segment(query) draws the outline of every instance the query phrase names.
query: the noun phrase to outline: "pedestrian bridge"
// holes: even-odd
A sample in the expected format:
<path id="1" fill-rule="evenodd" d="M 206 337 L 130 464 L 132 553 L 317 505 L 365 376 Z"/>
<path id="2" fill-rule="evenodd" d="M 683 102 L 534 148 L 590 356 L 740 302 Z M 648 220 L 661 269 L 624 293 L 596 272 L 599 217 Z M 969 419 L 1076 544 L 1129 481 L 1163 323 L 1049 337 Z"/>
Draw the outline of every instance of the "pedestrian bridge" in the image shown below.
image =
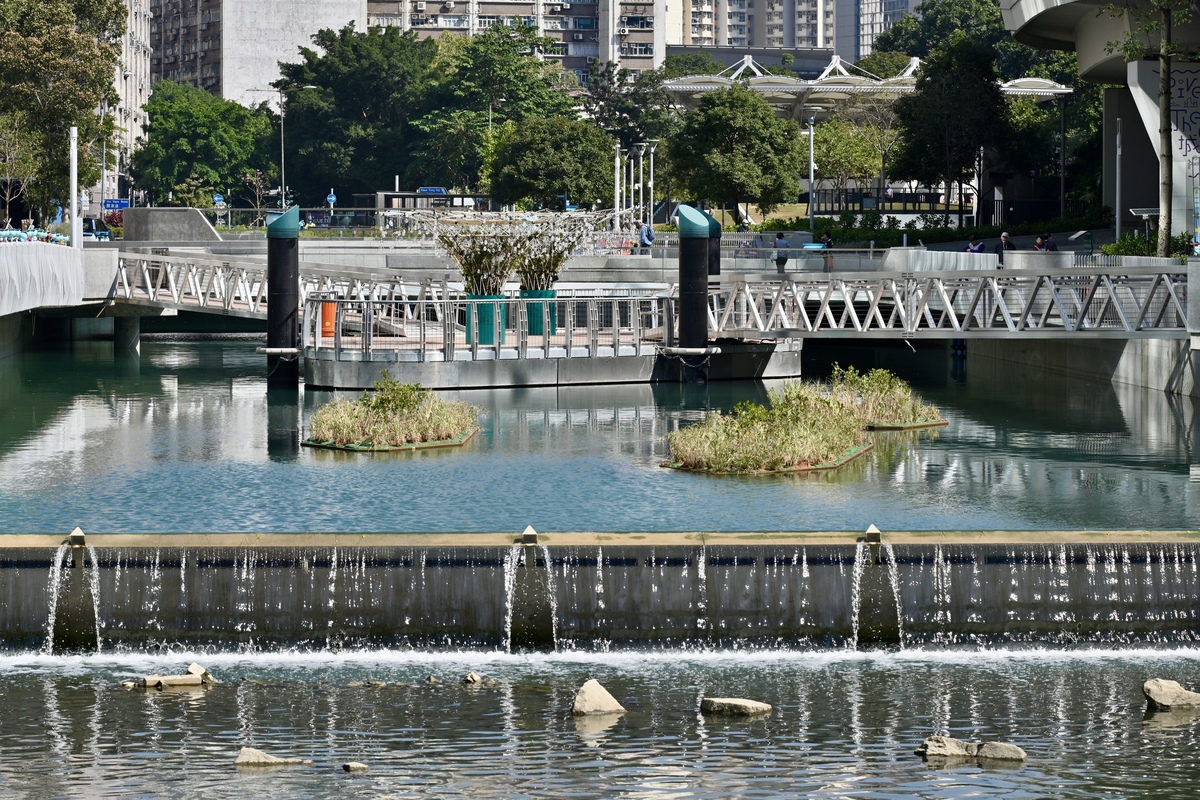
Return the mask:
<path id="1" fill-rule="evenodd" d="M 1115 259 L 1105 266 L 890 271 L 885 269 L 723 274 L 711 277 L 708 308 L 710 339 L 771 340 L 816 337 L 878 338 L 1188 338 L 1188 268 L 1178 264 L 1141 266 Z M 590 352 L 606 342 L 613 355 L 648 344 L 673 343 L 676 286 L 671 283 L 572 283 L 568 274 L 554 299 L 520 300 L 514 283 L 501 301 L 470 301 L 446 274 L 377 268 L 309 265 L 301 268 L 304 346 L 363 352 L 381 348 L 415 360 L 497 357 L 505 343 L 482 341 L 468 319 L 483 316 L 482 330 L 501 330 L 501 338 L 547 354 L 557 349 L 570 358 L 579 346 Z M 234 260 L 205 254 L 167 256 L 119 253 L 113 275 L 88 275 L 86 302 L 101 302 L 126 314 L 167 309 L 266 319 L 267 275 L 265 260 Z M 550 324 L 536 334 L 529 329 L 530 311 Z"/>

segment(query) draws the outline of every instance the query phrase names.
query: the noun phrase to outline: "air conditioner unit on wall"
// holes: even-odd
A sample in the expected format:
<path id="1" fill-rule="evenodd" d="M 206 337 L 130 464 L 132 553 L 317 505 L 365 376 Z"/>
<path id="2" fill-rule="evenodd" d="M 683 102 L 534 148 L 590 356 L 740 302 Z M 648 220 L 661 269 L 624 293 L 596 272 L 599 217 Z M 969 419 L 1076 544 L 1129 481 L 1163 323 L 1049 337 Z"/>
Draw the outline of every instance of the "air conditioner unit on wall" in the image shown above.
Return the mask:
<path id="1" fill-rule="evenodd" d="M 426 2 L 415 2 L 415 10 L 420 11 L 426 11 Z"/>
<path id="2" fill-rule="evenodd" d="M 577 33 L 573 34 L 573 41 L 580 42 L 584 41 L 584 35 L 581 33 Z"/>
<path id="3" fill-rule="evenodd" d="M 587 64 L 592 64 L 596 63 L 597 59 L 598 58 L 593 56 L 589 56 L 585 59 Z"/>
<path id="4" fill-rule="evenodd" d="M 618 36 L 627 36 L 629 33 L 629 29 L 626 27 L 621 27 L 618 31 Z"/>

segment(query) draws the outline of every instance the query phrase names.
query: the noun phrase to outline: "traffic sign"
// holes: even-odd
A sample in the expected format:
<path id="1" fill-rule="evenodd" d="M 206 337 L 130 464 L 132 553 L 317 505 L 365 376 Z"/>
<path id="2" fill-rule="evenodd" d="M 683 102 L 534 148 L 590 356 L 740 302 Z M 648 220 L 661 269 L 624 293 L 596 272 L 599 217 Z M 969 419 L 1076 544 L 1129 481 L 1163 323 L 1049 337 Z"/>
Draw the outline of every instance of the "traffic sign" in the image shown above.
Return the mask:
<path id="1" fill-rule="evenodd" d="M 335 204 L 337 202 L 337 198 L 335 194 L 331 192 L 326 198 L 326 202 L 331 205 Z"/>
<path id="2" fill-rule="evenodd" d="M 224 202 L 223 194 L 218 193 L 213 195 L 214 204 Z"/>
<path id="3" fill-rule="evenodd" d="M 102 204 L 103 209 L 107 211 L 114 210 L 121 210 L 129 207 L 130 205 L 128 198 L 117 198 L 115 199 L 105 199 Z"/>

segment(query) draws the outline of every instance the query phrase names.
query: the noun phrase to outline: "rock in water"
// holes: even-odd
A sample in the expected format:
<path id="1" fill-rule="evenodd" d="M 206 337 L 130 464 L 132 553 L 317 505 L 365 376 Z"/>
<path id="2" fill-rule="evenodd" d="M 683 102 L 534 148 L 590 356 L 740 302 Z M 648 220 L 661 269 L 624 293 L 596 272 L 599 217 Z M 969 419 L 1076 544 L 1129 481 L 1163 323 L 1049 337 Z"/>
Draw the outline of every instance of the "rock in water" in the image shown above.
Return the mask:
<path id="1" fill-rule="evenodd" d="M 314 763 L 310 760 L 290 758 L 283 758 L 272 756 L 258 749 L 243 746 L 235 761 L 235 766 L 244 767 L 269 766 L 304 765 L 310 765 Z"/>
<path id="2" fill-rule="evenodd" d="M 1018 746 L 1004 743 L 985 743 L 978 746 L 976 756 L 981 759 L 1016 761 L 1025 761 L 1027 757 L 1026 752 Z"/>
<path id="3" fill-rule="evenodd" d="M 578 691 L 573 704 L 573 713 L 576 715 L 625 713 L 626 709 L 595 679 L 589 679 Z"/>
<path id="4" fill-rule="evenodd" d="M 1200 694 L 1186 690 L 1176 681 L 1155 678 L 1145 682 L 1143 686 L 1143 692 L 1150 710 L 1166 710 L 1172 708 L 1187 708 L 1200 707 Z"/>
<path id="5" fill-rule="evenodd" d="M 962 741 L 951 737 L 941 736 L 932 736 L 925 739 L 921 746 L 916 749 L 915 753 L 925 758 L 937 757 L 946 758 L 969 758 L 975 756 L 978 748 L 976 744 Z"/>
<path id="6" fill-rule="evenodd" d="M 370 768 L 366 764 L 359 762 L 348 762 L 342 765 L 345 772 L 357 772 L 366 771 Z"/>
<path id="7" fill-rule="evenodd" d="M 754 715 L 767 714 L 772 711 L 772 706 L 758 701 L 736 698 L 703 698 L 701 702 L 701 712 L 711 714 L 742 715 Z"/>
<path id="8" fill-rule="evenodd" d="M 463 679 L 464 684 L 474 685 L 483 684 L 483 678 L 475 672 L 469 672 Z"/>

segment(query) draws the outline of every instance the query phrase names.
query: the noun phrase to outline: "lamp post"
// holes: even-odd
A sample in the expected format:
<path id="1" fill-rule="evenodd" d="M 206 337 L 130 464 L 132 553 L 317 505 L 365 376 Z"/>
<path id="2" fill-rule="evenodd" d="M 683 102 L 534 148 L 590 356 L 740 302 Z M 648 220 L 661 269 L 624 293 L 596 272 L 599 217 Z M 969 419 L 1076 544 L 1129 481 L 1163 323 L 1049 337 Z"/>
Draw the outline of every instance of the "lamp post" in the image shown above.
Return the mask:
<path id="1" fill-rule="evenodd" d="M 645 178 L 644 163 L 644 157 L 647 146 L 645 142 L 637 144 L 638 150 L 638 222 L 645 222 L 644 199 Z"/>
<path id="2" fill-rule="evenodd" d="M 654 178 L 654 160 L 655 150 L 657 146 L 658 140 L 649 140 L 649 179 L 648 186 L 650 197 L 650 216 L 649 220 L 651 225 L 654 225 L 655 202 L 655 196 L 654 189 L 655 185 Z"/>
<path id="3" fill-rule="evenodd" d="M 285 210 L 287 206 L 286 199 L 285 152 L 285 96 L 282 88 L 270 89 L 252 89 L 246 90 L 252 92 L 274 92 L 278 94 L 280 122 L 280 208 Z M 320 88 L 314 85 L 303 85 L 294 88 L 301 90 Z"/>
<path id="4" fill-rule="evenodd" d="M 810 232 L 815 233 L 815 208 L 814 204 L 815 196 L 815 191 L 814 187 L 815 179 L 814 142 L 815 132 L 815 117 L 810 116 L 807 121 L 808 126 L 809 144 L 809 212 Z"/>

